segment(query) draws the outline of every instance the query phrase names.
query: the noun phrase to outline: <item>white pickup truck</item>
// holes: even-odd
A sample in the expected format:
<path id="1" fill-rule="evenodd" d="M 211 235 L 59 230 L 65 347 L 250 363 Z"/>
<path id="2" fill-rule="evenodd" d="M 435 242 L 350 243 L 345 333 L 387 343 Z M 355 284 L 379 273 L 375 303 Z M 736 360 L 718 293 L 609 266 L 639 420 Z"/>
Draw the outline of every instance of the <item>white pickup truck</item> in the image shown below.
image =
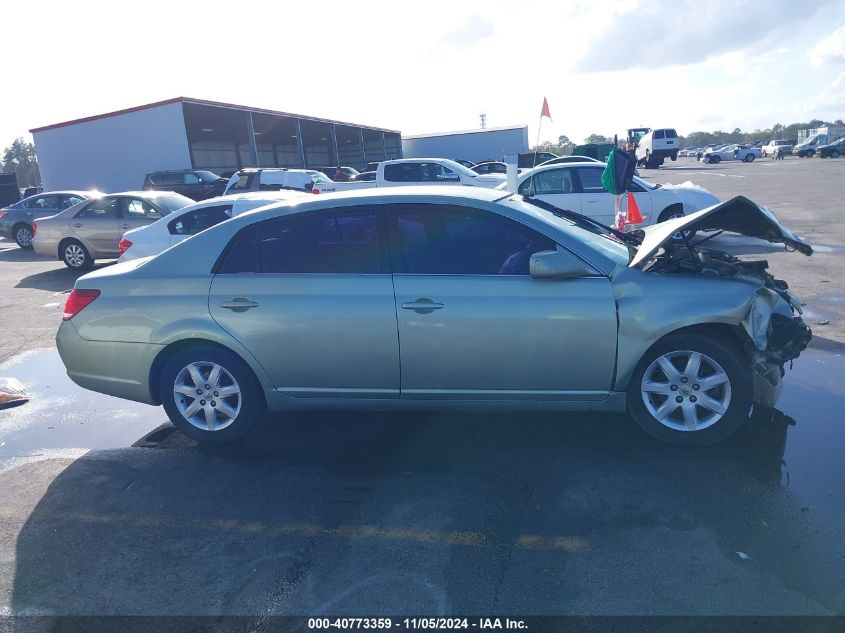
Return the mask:
<path id="1" fill-rule="evenodd" d="M 326 193 L 376 187 L 420 185 L 461 185 L 494 188 L 505 181 L 505 174 L 487 174 L 481 175 L 452 160 L 435 158 L 413 158 L 383 161 L 378 164 L 376 179 L 372 181 L 328 182 L 315 183 L 311 193 Z"/>

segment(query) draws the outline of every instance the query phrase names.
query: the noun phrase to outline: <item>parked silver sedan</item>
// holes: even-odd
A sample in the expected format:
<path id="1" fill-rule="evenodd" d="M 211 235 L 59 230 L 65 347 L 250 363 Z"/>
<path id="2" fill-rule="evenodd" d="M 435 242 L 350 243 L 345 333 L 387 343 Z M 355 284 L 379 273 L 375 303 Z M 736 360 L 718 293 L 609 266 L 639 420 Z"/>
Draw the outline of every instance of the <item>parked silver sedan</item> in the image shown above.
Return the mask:
<path id="1" fill-rule="evenodd" d="M 56 343 L 71 378 L 82 387 L 136 401 L 163 405 L 173 423 L 187 435 L 205 442 L 228 442 L 242 437 L 264 410 L 357 409 L 627 410 L 645 430 L 663 441 L 706 445 L 730 435 L 746 418 L 753 401 L 772 406 L 778 395 L 783 367 L 806 347 L 812 333 L 794 311 L 802 304 L 766 271 L 766 262 L 742 261 L 725 253 L 673 241 L 673 233 L 723 229 L 784 243 L 808 256 L 813 250 L 765 209 L 742 197 L 631 234 L 617 233 L 577 214 L 506 192 L 481 188 L 407 188 L 331 194 L 265 207 L 223 222 L 155 256 L 118 264 L 80 277 L 68 300 Z"/>
<path id="2" fill-rule="evenodd" d="M 119 242 L 126 231 L 146 225 L 174 211 L 195 203 L 190 198 L 171 192 L 145 191 L 101 195 L 79 203 L 57 214 L 34 222 L 32 246 L 37 254 L 62 260 L 70 269 L 85 270 L 92 267 L 96 259 L 119 257 Z"/>

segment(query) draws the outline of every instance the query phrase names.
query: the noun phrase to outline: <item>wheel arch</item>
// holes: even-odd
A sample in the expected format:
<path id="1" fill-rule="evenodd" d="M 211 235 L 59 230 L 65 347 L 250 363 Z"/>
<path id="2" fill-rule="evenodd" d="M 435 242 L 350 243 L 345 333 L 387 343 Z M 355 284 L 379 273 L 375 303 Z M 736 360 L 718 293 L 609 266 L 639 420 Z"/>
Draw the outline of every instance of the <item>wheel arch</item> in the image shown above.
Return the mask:
<path id="1" fill-rule="evenodd" d="M 673 202 L 662 209 L 658 215 L 657 219 L 657 223 L 665 221 L 668 217 L 677 212 L 684 213 L 684 206 L 682 202 Z"/>
<path id="2" fill-rule="evenodd" d="M 636 368 L 645 356 L 669 337 L 686 334 L 693 334 L 718 339 L 736 349 L 745 356 L 751 342 L 747 334 L 741 325 L 722 322 L 702 322 L 675 328 L 665 333 L 655 340 L 624 373 L 618 373 L 615 379 L 614 391 L 624 391 L 628 389 L 630 379 Z"/>
<path id="3" fill-rule="evenodd" d="M 148 378 L 149 384 L 149 391 L 154 404 L 158 405 L 162 404 L 160 388 L 161 375 L 166 365 L 175 354 L 197 347 L 211 347 L 232 354 L 242 361 L 249 369 L 266 406 L 265 387 L 252 361 L 231 347 L 209 338 L 189 338 L 175 341 L 165 346 L 156 356 L 151 365 Z"/>

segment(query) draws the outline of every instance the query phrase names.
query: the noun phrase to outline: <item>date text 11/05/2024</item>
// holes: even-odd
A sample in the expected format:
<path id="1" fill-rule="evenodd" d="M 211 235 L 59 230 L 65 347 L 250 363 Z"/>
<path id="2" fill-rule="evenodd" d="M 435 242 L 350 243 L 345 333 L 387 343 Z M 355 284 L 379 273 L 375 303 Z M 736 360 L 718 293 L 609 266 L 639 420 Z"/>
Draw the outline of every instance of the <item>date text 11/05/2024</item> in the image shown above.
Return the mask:
<path id="1" fill-rule="evenodd" d="M 505 618 L 439 618 L 431 617 L 395 619 L 391 618 L 353 618 L 309 618 L 307 624 L 309 629 L 315 630 L 326 629 L 347 629 L 351 630 L 366 629 L 386 630 L 395 628 L 410 630 L 424 629 L 429 630 L 458 629 L 499 630 L 523 630 L 529 628 L 525 620 Z"/>

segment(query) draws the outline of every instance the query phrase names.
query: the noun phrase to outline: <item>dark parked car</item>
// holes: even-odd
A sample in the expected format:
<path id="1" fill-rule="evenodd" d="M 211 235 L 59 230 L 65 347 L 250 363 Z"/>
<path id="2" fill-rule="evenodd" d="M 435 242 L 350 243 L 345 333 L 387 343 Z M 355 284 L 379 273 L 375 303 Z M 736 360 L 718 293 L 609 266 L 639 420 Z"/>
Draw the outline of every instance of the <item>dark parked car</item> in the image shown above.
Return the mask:
<path id="1" fill-rule="evenodd" d="M 479 174 L 507 174 L 507 166 L 505 163 L 496 161 L 491 161 L 478 164 L 470 168 L 475 172 Z"/>
<path id="2" fill-rule="evenodd" d="M 33 221 L 56 214 L 82 201 L 101 194 L 97 192 L 67 191 L 53 191 L 34 195 L 23 199 L 0 210 L 0 236 L 12 239 L 22 248 L 31 248 L 34 233 L 32 226 Z"/>
<path id="3" fill-rule="evenodd" d="M 203 200 L 223 194 L 227 183 L 226 179 L 213 172 L 205 170 L 169 170 L 150 173 L 146 175 L 142 188 L 144 190 L 171 191 L 175 192 L 197 201 Z"/>
<path id="4" fill-rule="evenodd" d="M 816 154 L 821 158 L 837 158 L 845 154 L 845 138 L 843 138 L 826 145 L 822 145 L 816 148 Z"/>
<path id="5" fill-rule="evenodd" d="M 456 162 L 466 167 L 471 169 L 474 167 L 475 163 L 474 162 L 463 159 L 454 159 L 455 161 Z"/>
<path id="6" fill-rule="evenodd" d="M 548 152 L 530 152 L 526 153 L 522 153 L 518 155 L 518 168 L 521 169 L 533 168 L 553 159 L 558 158 L 558 155 Z"/>

